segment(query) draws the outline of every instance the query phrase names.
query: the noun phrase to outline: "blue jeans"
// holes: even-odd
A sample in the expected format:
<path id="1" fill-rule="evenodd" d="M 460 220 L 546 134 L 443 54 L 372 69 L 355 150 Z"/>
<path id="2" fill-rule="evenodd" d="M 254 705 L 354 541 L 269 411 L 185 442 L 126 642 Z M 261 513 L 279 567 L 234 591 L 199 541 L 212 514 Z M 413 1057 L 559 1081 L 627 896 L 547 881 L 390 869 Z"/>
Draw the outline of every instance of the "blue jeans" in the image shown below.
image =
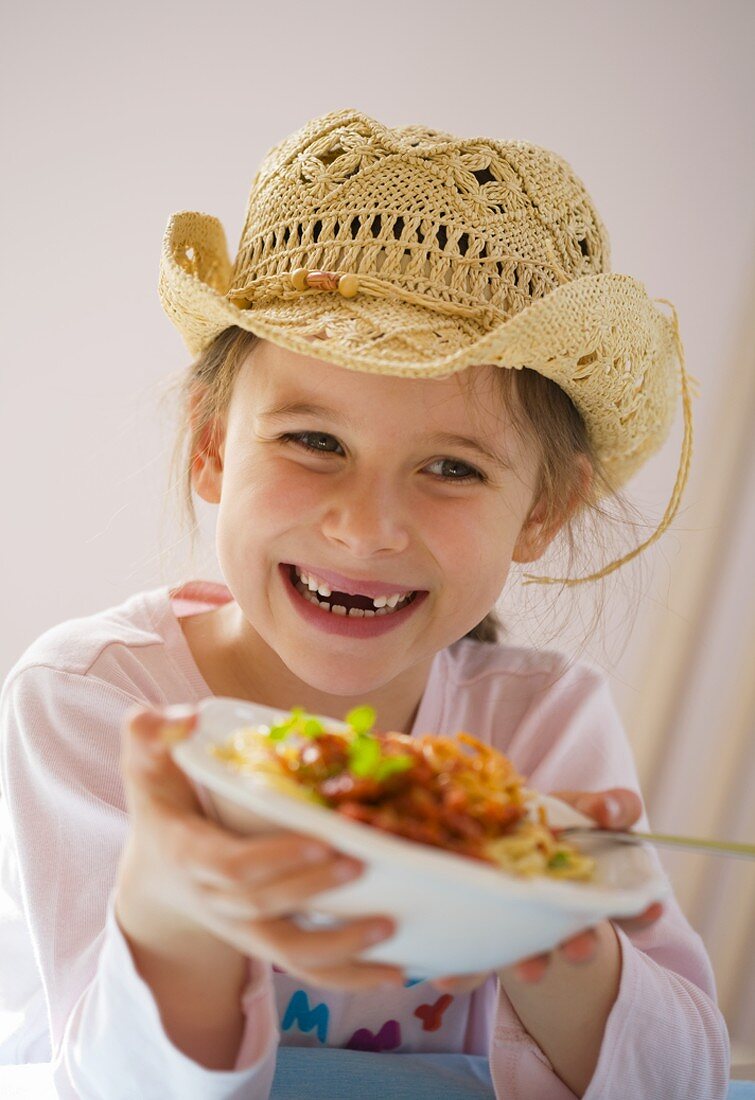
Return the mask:
<path id="1" fill-rule="evenodd" d="M 490 1075 L 487 1057 L 458 1054 L 409 1054 L 375 1053 L 340 1049 L 280 1046 L 278 1052 L 275 1076 L 269 1100 L 360 1100 L 383 1100 L 387 1097 L 417 1100 L 494 1100 L 495 1095 Z"/>

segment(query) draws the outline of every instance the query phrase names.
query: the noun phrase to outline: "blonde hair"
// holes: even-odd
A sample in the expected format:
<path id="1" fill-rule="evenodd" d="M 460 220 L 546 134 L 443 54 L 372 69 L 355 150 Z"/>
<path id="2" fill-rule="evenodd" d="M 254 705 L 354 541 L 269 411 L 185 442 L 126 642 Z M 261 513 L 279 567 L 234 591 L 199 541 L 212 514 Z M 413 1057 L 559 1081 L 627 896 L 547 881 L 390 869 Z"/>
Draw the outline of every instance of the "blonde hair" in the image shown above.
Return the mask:
<path id="1" fill-rule="evenodd" d="M 592 446 L 581 414 L 561 386 L 532 369 L 496 369 L 493 375 L 516 432 L 536 444 L 539 461 L 538 480 L 532 503 L 544 500 L 543 519 L 546 530 L 553 525 L 557 532 L 555 540 L 567 553 L 567 573 L 573 572 L 586 546 L 599 545 L 605 552 L 604 521 L 615 519 L 597 502 L 606 496 L 623 511 L 625 521 L 629 511 L 638 514 L 612 485 Z M 170 393 L 178 392 L 179 424 L 170 461 L 170 484 L 178 486 L 180 519 L 189 532 L 192 558 L 194 554 L 197 523 L 192 484 L 192 469 L 196 456 L 217 449 L 220 443 L 217 432 L 228 408 L 239 368 L 260 338 L 233 325 L 220 333 L 183 373 L 167 385 Z M 493 609 L 464 636 L 485 643 L 495 643 L 510 632 Z M 604 584 L 602 580 L 593 623 L 582 643 L 593 633 L 603 611 Z M 582 454 L 589 462 L 593 475 L 590 484 L 584 483 L 577 458 Z M 592 522 L 595 538 L 583 537 Z"/>

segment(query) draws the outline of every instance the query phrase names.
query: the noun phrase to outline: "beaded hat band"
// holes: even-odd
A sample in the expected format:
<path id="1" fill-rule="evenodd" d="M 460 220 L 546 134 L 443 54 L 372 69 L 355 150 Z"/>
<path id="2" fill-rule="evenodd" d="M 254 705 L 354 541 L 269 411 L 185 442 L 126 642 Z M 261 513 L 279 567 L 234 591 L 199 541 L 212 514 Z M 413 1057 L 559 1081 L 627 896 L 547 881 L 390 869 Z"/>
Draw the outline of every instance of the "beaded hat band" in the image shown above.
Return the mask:
<path id="1" fill-rule="evenodd" d="M 670 502 L 656 531 L 633 551 L 594 574 L 579 578 L 525 577 L 525 582 L 575 585 L 605 576 L 643 551 L 662 534 L 676 514 L 688 475 L 692 448 L 691 377 L 686 370 L 676 311 L 666 299 L 650 299 L 643 285 L 630 276 L 610 273 L 608 235 L 583 185 L 561 157 L 527 142 L 466 139 L 418 126 L 390 128 L 356 110 L 347 108 L 313 120 L 269 150 L 253 180 L 236 260 L 232 265 L 223 228 L 217 217 L 189 210 L 171 216 L 164 236 L 159 277 L 160 300 L 192 355 L 198 355 L 228 326 L 238 326 L 289 350 L 359 371 L 416 378 L 442 378 L 476 364 L 532 369 L 555 381 L 572 399 L 615 488 L 621 488 L 668 437 L 680 391 L 685 431 L 678 471 Z M 671 319 L 653 303 L 669 305 Z M 325 340 L 306 339 L 324 332 Z"/>

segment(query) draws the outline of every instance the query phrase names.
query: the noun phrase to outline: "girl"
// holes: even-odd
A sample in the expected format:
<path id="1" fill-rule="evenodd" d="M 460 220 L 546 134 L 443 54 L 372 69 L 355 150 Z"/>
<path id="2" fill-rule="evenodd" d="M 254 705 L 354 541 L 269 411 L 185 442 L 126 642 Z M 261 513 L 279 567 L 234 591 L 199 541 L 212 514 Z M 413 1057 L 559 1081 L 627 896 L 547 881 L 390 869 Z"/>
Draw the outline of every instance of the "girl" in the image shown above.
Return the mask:
<path id="1" fill-rule="evenodd" d="M 239 252 L 232 268 L 218 220 L 191 212 L 170 219 L 161 262 L 160 297 L 195 359 L 184 384 L 183 473 L 186 491 L 218 506 L 216 547 L 224 584 L 197 581 L 136 594 L 119 606 L 54 628 L 32 645 L 10 673 L 2 695 L 3 882 L 18 914 L 4 936 L 3 995 L 21 1022 L 2 1047 L 5 1061 L 50 1060 L 61 1097 L 262 1097 L 282 1095 L 277 1052 L 304 1047 L 314 1061 L 295 1087 L 298 1096 L 343 1095 L 346 1077 L 365 1095 L 481 1095 L 479 1074 L 454 1090 L 441 1084 L 430 1059 L 403 1086 L 396 1075 L 412 1056 L 460 1055 L 488 1062 L 487 1094 L 501 1097 L 722 1098 L 728 1078 L 728 1040 L 704 946 L 672 899 L 630 920 L 604 921 L 547 954 L 492 973 L 421 982 L 360 955 L 393 932 L 387 914 L 367 914 L 336 929 L 304 930 L 294 916 L 316 894 L 362 872 L 362 865 L 301 834 L 243 838 L 205 818 L 195 789 L 170 758 L 169 741 L 192 730 L 196 702 L 213 693 L 341 717 L 359 702 L 375 706 L 380 728 L 413 733 L 468 730 L 505 752 L 534 789 L 557 792 L 603 825 L 648 828 L 632 755 L 602 671 L 562 654 L 500 643 L 494 608 L 513 563 L 530 563 L 619 488 L 666 437 L 672 420 L 679 360 L 686 437 L 677 485 L 656 539 L 674 515 L 686 477 L 691 436 L 688 383 L 677 329 L 633 278 L 609 274 L 606 232 L 583 186 L 559 157 L 525 143 L 465 139 L 415 126 L 391 129 L 353 109 L 314 119 L 269 152 L 253 182 Z M 317 1069 L 328 1053 L 341 1055 L 342 1075 L 318 1093 Z M 566 585 L 596 579 L 623 564 L 619 561 L 588 577 L 549 579 Z"/>

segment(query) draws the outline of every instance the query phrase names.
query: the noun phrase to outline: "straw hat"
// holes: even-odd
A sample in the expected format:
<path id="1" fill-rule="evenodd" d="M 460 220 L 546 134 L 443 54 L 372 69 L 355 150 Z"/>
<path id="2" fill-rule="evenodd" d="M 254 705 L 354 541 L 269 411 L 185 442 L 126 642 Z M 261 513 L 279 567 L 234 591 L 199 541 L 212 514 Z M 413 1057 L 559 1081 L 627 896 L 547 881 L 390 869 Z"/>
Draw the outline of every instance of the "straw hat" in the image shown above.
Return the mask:
<path id="1" fill-rule="evenodd" d="M 676 482 L 664 518 L 653 535 L 627 555 L 588 577 L 574 578 L 526 577 L 530 583 L 579 584 L 608 574 L 659 538 L 676 513 L 688 474 L 692 443 L 691 378 L 686 370 L 675 308 L 665 299 L 650 299 L 642 283 L 627 275 L 609 273 L 609 244 L 606 230 L 583 185 L 563 158 L 527 142 L 460 137 L 417 125 L 390 128 L 355 109 L 343 109 L 314 119 L 268 151 L 252 183 L 240 245 L 232 264 L 221 222 L 209 214 L 187 211 L 171 215 L 164 237 L 159 276 L 160 301 L 193 356 L 199 355 L 222 330 L 236 325 L 287 349 L 358 371 L 418 378 L 444 378 L 477 363 L 534 370 L 554 380 L 572 399 L 616 489 L 621 487 L 668 438 L 680 389 L 686 427 Z M 306 340 L 325 329 L 327 340 Z M 670 305 L 671 319 L 654 302 Z"/>

